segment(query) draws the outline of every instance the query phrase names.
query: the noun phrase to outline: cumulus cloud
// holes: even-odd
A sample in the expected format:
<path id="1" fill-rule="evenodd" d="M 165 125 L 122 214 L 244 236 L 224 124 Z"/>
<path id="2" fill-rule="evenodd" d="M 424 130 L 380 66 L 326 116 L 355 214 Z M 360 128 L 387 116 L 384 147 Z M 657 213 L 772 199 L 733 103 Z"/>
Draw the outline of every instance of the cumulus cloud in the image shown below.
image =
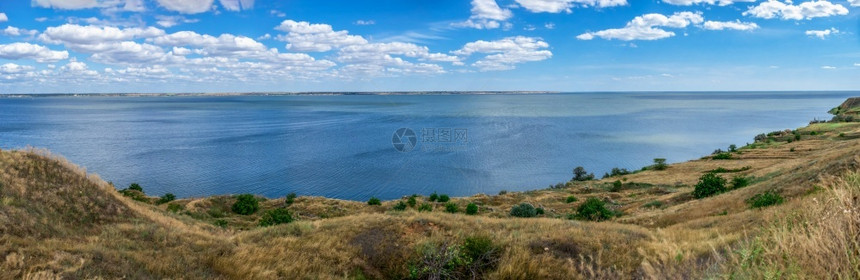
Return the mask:
<path id="1" fill-rule="evenodd" d="M 776 0 L 769 0 L 756 6 L 752 6 L 742 15 L 768 19 L 779 18 L 787 20 L 799 20 L 840 15 L 847 15 L 850 11 L 840 4 L 834 4 L 825 0 L 819 0 L 804 2 L 798 5 L 793 5 L 791 1 L 783 2 Z"/>
<path id="2" fill-rule="evenodd" d="M 628 4 L 626 0 L 516 0 L 517 3 L 528 11 L 536 13 L 544 12 L 549 13 L 558 13 L 562 12 L 571 13 L 573 7 L 599 7 L 597 8 L 620 6 L 624 6 Z"/>
<path id="3" fill-rule="evenodd" d="M 375 23 L 375 21 L 373 20 L 358 20 L 353 24 L 360 25 L 374 25 Z"/>
<path id="4" fill-rule="evenodd" d="M 214 0 L 157 0 L 160 6 L 168 10 L 188 14 L 194 14 L 209 11 L 212 7 Z"/>
<path id="5" fill-rule="evenodd" d="M 669 4 L 675 5 L 688 6 L 699 4 L 706 4 L 713 5 L 726 6 L 741 2 L 755 2 L 758 0 L 662 0 L 662 2 Z"/>
<path id="6" fill-rule="evenodd" d="M 819 30 L 809 30 L 805 32 L 806 35 L 811 36 L 817 37 L 822 40 L 825 39 L 831 35 L 839 34 L 840 32 L 838 29 L 834 28 L 829 28 L 831 29 Z"/>
<path id="7" fill-rule="evenodd" d="M 8 21 L 8 16 L 4 13 L 0 13 L 0 22 L 4 22 Z"/>
<path id="8" fill-rule="evenodd" d="M 8 36 L 20 36 L 24 35 L 35 36 L 39 32 L 35 30 L 31 30 L 23 29 L 11 26 L 7 26 L 6 28 L 1 31 L 0 30 L 0 34 L 2 34 Z"/>
<path id="9" fill-rule="evenodd" d="M 248 10 L 253 8 L 255 0 L 220 0 L 221 5 L 226 9 L 231 11 L 235 11 Z"/>
<path id="10" fill-rule="evenodd" d="M 503 9 L 497 4 L 495 0 L 472 0 L 471 4 L 472 6 L 470 18 L 464 22 L 454 23 L 453 26 L 480 29 L 493 29 L 498 28 L 503 25 L 499 22 L 503 22 L 509 19 L 513 16 L 512 12 L 508 9 Z"/>
<path id="11" fill-rule="evenodd" d="M 90 45 L 107 42 L 111 42 L 153 37 L 163 35 L 164 31 L 160 29 L 152 27 L 142 28 L 121 28 L 106 26 L 83 26 L 75 24 L 66 24 L 56 27 L 48 27 L 38 38 L 46 43 L 57 44 L 80 45 Z"/>
<path id="12" fill-rule="evenodd" d="M 850 5 L 851 6 L 855 6 L 853 7 L 860 6 L 860 0 L 848 0 L 848 1 Z"/>
<path id="13" fill-rule="evenodd" d="M 334 31 L 331 25 L 325 24 L 312 24 L 308 22 L 298 22 L 291 20 L 285 20 L 274 29 L 288 33 L 285 35 L 279 35 L 277 39 L 288 42 L 287 49 L 298 51 L 323 52 L 332 50 L 334 48 L 359 44 L 366 44 L 367 40 L 360 36 L 354 35 L 349 35 L 348 31 L 343 30 L 339 31 Z"/>
<path id="14" fill-rule="evenodd" d="M 69 53 L 66 51 L 53 51 L 44 46 L 21 42 L 15 42 L 17 43 L 5 44 L 6 45 L 0 44 L 0 58 L 17 60 L 15 59 L 32 59 L 38 62 L 44 63 L 49 62 L 55 62 L 69 58 Z"/>
<path id="15" fill-rule="evenodd" d="M 732 30 L 748 31 L 760 28 L 756 23 L 752 23 L 742 22 L 739 20 L 737 20 L 733 22 L 710 21 L 706 21 L 703 26 L 704 29 L 711 30 L 723 30 L 727 29 Z"/>
<path id="16" fill-rule="evenodd" d="M 471 65 L 482 71 L 488 71 L 507 70 L 514 69 L 516 64 L 527 62 L 542 61 L 552 57 L 551 51 L 547 50 L 549 44 L 539 38 L 531 37 L 517 36 L 494 41 L 487 41 L 481 40 L 465 44 L 461 49 L 451 52 L 454 54 L 463 57 L 468 57 L 478 53 L 488 54 Z"/>
<path id="17" fill-rule="evenodd" d="M 822 66 L 821 69 L 828 70 L 832 70 L 837 69 L 837 67 L 829 66 Z"/>
<path id="18" fill-rule="evenodd" d="M 198 19 L 188 19 L 182 16 L 172 16 L 156 15 L 156 24 L 157 24 L 163 27 L 168 28 L 184 23 L 195 23 L 199 21 Z"/>
<path id="19" fill-rule="evenodd" d="M 656 40 L 675 36 L 674 32 L 664 30 L 657 27 L 678 28 L 684 28 L 691 24 L 701 24 L 704 20 L 700 13 L 686 12 L 679 12 L 667 17 L 661 14 L 647 14 L 638 16 L 628 23 L 624 28 L 610 29 L 594 32 L 588 32 L 577 36 L 576 38 L 582 40 L 591 40 L 597 37 L 609 40 L 614 39 L 627 41 L 636 40 Z"/>
<path id="20" fill-rule="evenodd" d="M 142 0 L 64 0 L 32 0 L 32 5 L 38 7 L 59 9 L 72 10 L 96 8 L 99 8 L 109 12 L 118 11 L 131 11 L 140 12 L 145 10 L 145 8 Z"/>
<path id="21" fill-rule="evenodd" d="M 22 72 L 31 71 L 35 69 L 34 67 L 26 65 L 20 65 L 12 63 L 5 63 L 7 64 L 0 65 L 0 73 L 7 74 L 21 73 Z"/>

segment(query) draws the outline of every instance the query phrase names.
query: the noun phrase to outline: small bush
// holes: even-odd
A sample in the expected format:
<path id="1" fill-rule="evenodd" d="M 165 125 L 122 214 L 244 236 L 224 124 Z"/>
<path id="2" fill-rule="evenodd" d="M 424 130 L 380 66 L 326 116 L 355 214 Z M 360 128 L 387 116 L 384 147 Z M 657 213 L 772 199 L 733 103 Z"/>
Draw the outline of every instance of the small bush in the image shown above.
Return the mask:
<path id="1" fill-rule="evenodd" d="M 583 220 L 600 221 L 607 220 L 613 217 L 613 213 L 605 207 L 605 202 L 599 199 L 594 197 L 590 197 L 581 205 L 577 208 L 577 212 L 575 216 L 578 219 Z"/>
<path id="2" fill-rule="evenodd" d="M 414 208 L 417 204 L 417 195 L 413 195 L 408 198 L 407 203 L 409 207 L 413 207 Z"/>
<path id="3" fill-rule="evenodd" d="M 644 204 L 642 207 L 645 208 L 660 208 L 665 204 L 661 201 L 656 201 L 656 200 Z"/>
<path id="4" fill-rule="evenodd" d="M 250 215 L 256 213 L 259 209 L 259 203 L 257 199 L 253 195 L 249 194 L 242 194 L 237 196 L 237 201 L 232 205 L 231 209 L 234 213 L 242 215 Z"/>
<path id="5" fill-rule="evenodd" d="M 297 195 L 295 192 L 291 192 L 286 196 L 285 201 L 286 206 L 288 206 L 292 205 L 297 197 Z"/>
<path id="6" fill-rule="evenodd" d="M 814 136 L 818 134 L 816 131 L 813 131 L 809 134 L 812 136 Z"/>
<path id="7" fill-rule="evenodd" d="M 175 213 L 180 211 L 184 209 L 183 205 L 179 204 L 170 204 L 167 206 L 167 210 Z"/>
<path id="8" fill-rule="evenodd" d="M 622 190 L 623 185 L 621 181 L 620 180 L 616 180 L 616 181 L 612 183 L 612 187 L 610 189 L 611 192 L 618 192 Z"/>
<path id="9" fill-rule="evenodd" d="M 749 185 L 750 184 L 750 180 L 746 177 L 741 176 L 737 176 L 732 179 L 731 184 L 731 189 L 737 189 L 745 187 Z"/>
<path id="10" fill-rule="evenodd" d="M 518 205 L 516 205 L 511 209 L 510 214 L 511 216 L 518 217 L 533 217 L 537 215 L 537 211 L 534 206 L 528 203 L 522 203 Z"/>
<path id="11" fill-rule="evenodd" d="M 837 136 L 841 137 L 845 137 L 845 133 L 839 133 L 839 135 Z"/>
<path id="12" fill-rule="evenodd" d="M 653 168 L 656 170 L 663 170 L 667 169 L 668 165 L 666 163 L 666 159 L 664 158 L 654 158 L 653 161 L 654 163 Z"/>
<path id="13" fill-rule="evenodd" d="M 575 196 L 571 195 L 566 198 L 566 203 L 571 203 L 577 201 L 577 198 Z"/>
<path id="14" fill-rule="evenodd" d="M 751 208 L 761 208 L 773 205 L 777 205 L 783 203 L 785 199 L 781 195 L 776 192 L 772 190 L 769 190 L 763 193 L 757 194 L 746 201 L 750 204 Z"/>
<path id="15" fill-rule="evenodd" d="M 539 215 L 544 215 L 545 213 L 545 212 L 544 208 L 539 207 L 534 210 L 536 210 L 536 214 Z"/>
<path id="16" fill-rule="evenodd" d="M 394 210 L 399 211 L 403 211 L 407 208 L 407 204 L 402 201 L 399 201 L 396 205 L 391 208 Z"/>
<path id="17" fill-rule="evenodd" d="M 708 173 L 700 177 L 699 182 L 695 186 L 695 188 L 693 192 L 693 196 L 698 199 L 707 197 L 721 193 L 726 191 L 726 179 L 713 173 Z"/>
<path id="18" fill-rule="evenodd" d="M 498 195 L 505 195 L 509 192 L 506 190 L 503 190 L 499 191 Z"/>
<path id="19" fill-rule="evenodd" d="M 455 213 L 459 212 L 459 211 L 457 204 L 450 202 L 445 204 L 445 211 L 449 213 Z"/>
<path id="20" fill-rule="evenodd" d="M 431 205 L 427 203 L 423 203 L 423 204 L 419 206 L 418 211 L 421 212 L 431 212 L 433 209 L 432 205 Z"/>
<path id="21" fill-rule="evenodd" d="M 176 198 L 174 194 L 170 193 L 167 193 L 163 195 L 156 201 L 156 204 L 162 204 L 173 201 Z"/>
<path id="22" fill-rule="evenodd" d="M 264 227 L 269 226 L 289 223 L 293 221 L 293 217 L 289 210 L 282 208 L 276 208 L 278 209 L 267 210 L 262 216 L 260 220 L 260 226 Z"/>
<path id="23" fill-rule="evenodd" d="M 737 150 L 737 146 L 735 144 L 731 144 L 730 146 L 729 144 L 728 151 L 731 152 L 736 152 Z"/>
<path id="24" fill-rule="evenodd" d="M 367 202 L 368 205 L 381 205 L 381 201 L 377 198 L 375 197 L 371 197 Z"/>
<path id="25" fill-rule="evenodd" d="M 791 147 L 789 151 L 791 152 L 795 152 L 796 151 L 795 147 L 792 147 L 792 149 Z"/>
<path id="26" fill-rule="evenodd" d="M 469 203 L 466 208 L 466 209 L 465 213 L 468 215 L 476 215 L 478 212 L 478 206 L 474 203 Z"/>
<path id="27" fill-rule="evenodd" d="M 130 190 L 134 190 L 138 191 L 142 193 L 144 193 L 144 192 L 141 186 L 137 183 L 131 183 L 129 187 L 126 189 Z"/>
<path id="28" fill-rule="evenodd" d="M 730 153 L 722 152 L 720 153 L 718 153 L 713 156 L 712 159 L 717 160 L 727 160 L 732 158 L 732 156 Z"/>
<path id="29" fill-rule="evenodd" d="M 450 201 L 450 197 L 446 194 L 443 194 L 438 197 L 438 202 L 444 203 Z"/>
<path id="30" fill-rule="evenodd" d="M 587 181 L 594 180 L 594 175 L 593 173 L 589 174 L 582 166 L 577 166 L 579 167 L 574 168 L 572 172 L 573 172 L 574 176 L 571 181 Z"/>
<path id="31" fill-rule="evenodd" d="M 430 202 L 434 202 L 438 200 L 439 196 L 436 192 L 433 192 L 428 198 Z"/>
<path id="32" fill-rule="evenodd" d="M 214 225 L 222 228 L 226 228 L 228 224 L 227 220 L 219 219 L 213 222 Z"/>

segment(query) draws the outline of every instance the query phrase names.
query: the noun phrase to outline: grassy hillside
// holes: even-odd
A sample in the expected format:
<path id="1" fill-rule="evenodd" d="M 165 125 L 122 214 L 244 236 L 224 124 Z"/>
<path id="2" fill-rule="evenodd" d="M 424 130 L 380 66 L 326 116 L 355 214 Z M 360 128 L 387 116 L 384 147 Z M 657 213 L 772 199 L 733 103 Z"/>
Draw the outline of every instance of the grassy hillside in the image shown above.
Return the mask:
<path id="1" fill-rule="evenodd" d="M 259 197 L 259 210 L 246 216 L 233 213 L 237 195 L 182 199 L 162 203 L 137 191 L 118 192 L 115 187 L 71 164 L 44 151 L 0 151 L 0 279 L 110 278 L 271 279 L 362 279 L 395 278 L 436 279 L 461 278 L 517 279 L 722 278 L 732 279 L 791 278 L 860 278 L 860 174 L 860 122 L 817 123 L 800 129 L 763 134 L 756 142 L 732 151 L 662 168 L 649 167 L 637 172 L 598 180 L 572 181 L 544 190 L 455 198 L 447 202 L 430 201 L 429 193 L 401 200 L 383 201 L 378 205 L 317 197 L 297 197 L 290 204 L 285 198 L 267 199 Z M 696 198 L 701 177 L 725 178 L 727 189 L 708 197 Z M 270 226 L 260 225 L 274 209 L 289 213 L 292 222 Z M 510 211 L 525 202 L 542 211 L 520 208 Z M 470 203 L 477 207 L 477 214 L 465 214 Z M 512 217 L 520 212 L 532 217 Z M 733 182 L 737 176 L 748 184 Z"/>

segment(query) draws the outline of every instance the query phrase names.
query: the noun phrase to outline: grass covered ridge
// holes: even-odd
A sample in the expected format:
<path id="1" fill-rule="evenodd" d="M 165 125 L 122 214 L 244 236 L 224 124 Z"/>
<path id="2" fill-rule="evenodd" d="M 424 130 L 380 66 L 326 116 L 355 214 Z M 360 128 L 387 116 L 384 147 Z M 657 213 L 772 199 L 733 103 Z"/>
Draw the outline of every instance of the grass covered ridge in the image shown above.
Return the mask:
<path id="1" fill-rule="evenodd" d="M 744 146 L 731 153 L 731 159 L 715 160 L 710 157 L 607 178 L 566 183 L 560 187 L 534 191 L 452 198 L 443 202 L 421 195 L 374 203 L 301 196 L 270 199 L 255 196 L 256 210 L 236 214 L 232 208 L 240 196 L 221 196 L 179 199 L 158 204 L 155 197 L 124 196 L 113 186 L 58 157 L 41 150 L 0 151 L 0 279 L 76 278 L 293 279 L 431 279 L 454 278 L 518 279 L 716 278 L 735 279 L 789 278 L 808 279 L 837 278 L 860 279 L 860 214 L 860 174 L 860 140 L 842 136 L 860 134 L 860 123 L 847 123 L 834 127 L 799 128 L 801 141 L 790 135 L 765 140 L 768 144 Z M 692 194 L 702 175 L 714 171 L 730 184 L 735 176 L 748 178 L 748 186 L 728 189 L 697 200 Z M 751 198 L 765 193 L 782 197 L 781 203 L 764 203 L 762 207 L 751 207 Z M 533 206 L 526 211 L 511 209 L 524 203 Z M 590 214 L 576 215 L 588 208 Z"/>

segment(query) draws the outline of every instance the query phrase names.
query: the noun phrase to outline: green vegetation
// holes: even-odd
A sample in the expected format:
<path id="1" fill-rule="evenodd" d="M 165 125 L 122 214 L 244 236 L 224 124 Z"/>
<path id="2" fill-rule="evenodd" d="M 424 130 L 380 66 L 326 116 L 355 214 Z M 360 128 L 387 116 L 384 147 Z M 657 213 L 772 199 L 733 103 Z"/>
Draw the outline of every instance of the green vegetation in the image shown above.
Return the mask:
<path id="1" fill-rule="evenodd" d="M 621 181 L 619 180 L 617 180 L 612 183 L 612 187 L 610 189 L 611 192 L 620 192 L 622 189 L 623 185 Z"/>
<path id="2" fill-rule="evenodd" d="M 126 189 L 130 190 L 134 190 L 138 191 L 142 193 L 144 193 L 144 192 L 141 186 L 137 183 L 131 183 L 129 187 Z"/>
<path id="3" fill-rule="evenodd" d="M 535 209 L 536 215 L 544 215 L 545 213 L 545 212 L 544 208 L 540 207 L 539 207 Z"/>
<path id="4" fill-rule="evenodd" d="M 451 199 L 450 198 L 447 194 L 443 194 L 438 197 L 438 202 L 443 203 L 447 202 Z"/>
<path id="5" fill-rule="evenodd" d="M 722 167 L 718 167 L 718 168 L 711 170 L 705 172 L 707 173 L 733 173 L 746 171 L 751 169 L 753 167 L 751 166 L 745 166 L 745 167 L 733 169 L 727 169 Z"/>
<path id="6" fill-rule="evenodd" d="M 394 210 L 399 211 L 403 211 L 407 208 L 407 204 L 402 201 L 400 201 L 391 208 Z"/>
<path id="7" fill-rule="evenodd" d="M 742 188 L 747 186 L 751 183 L 749 178 L 741 176 L 734 176 L 731 182 L 731 189 L 737 189 Z"/>
<path id="8" fill-rule="evenodd" d="M 431 212 L 433 209 L 432 205 L 427 203 L 424 203 L 420 205 L 417 210 L 420 212 Z"/>
<path id="9" fill-rule="evenodd" d="M 594 197 L 590 197 L 582 204 L 577 208 L 576 213 L 574 217 L 581 220 L 600 221 L 608 220 L 614 216 L 612 212 L 605 207 L 605 202 L 599 199 Z"/>
<path id="10" fill-rule="evenodd" d="M 128 188 L 118 191 L 122 194 L 127 197 L 131 198 L 136 201 L 144 202 L 148 203 L 150 202 L 148 198 L 146 196 L 142 188 L 139 184 L 135 183 L 132 183 Z"/>
<path id="11" fill-rule="evenodd" d="M 292 213 L 291 215 L 290 211 L 284 208 L 278 208 L 272 209 L 264 212 L 260 220 L 260 226 L 266 227 L 267 226 L 271 226 L 281 224 L 291 223 L 293 220 Z"/>
<path id="12" fill-rule="evenodd" d="M 413 194 L 407 200 L 407 202 L 408 206 L 414 208 L 417 204 L 417 195 Z"/>
<path id="13" fill-rule="evenodd" d="M 731 153 L 723 152 L 719 152 L 712 156 L 712 159 L 717 160 L 725 160 L 732 159 L 732 157 Z"/>
<path id="14" fill-rule="evenodd" d="M 428 198 L 428 199 L 430 202 L 434 202 L 438 200 L 439 196 L 436 192 L 433 192 Z"/>
<path id="15" fill-rule="evenodd" d="M 290 192 L 285 198 L 285 205 L 288 206 L 292 205 L 297 197 L 297 194 L 294 192 Z"/>
<path id="16" fill-rule="evenodd" d="M 625 168 L 620 168 L 616 167 L 611 169 L 611 172 L 607 173 L 605 173 L 603 177 L 604 179 L 606 178 L 620 176 L 631 174 L 633 174 L 634 173 L 630 171 Z"/>
<path id="17" fill-rule="evenodd" d="M 371 197 L 367 202 L 368 205 L 381 205 L 381 200 L 375 197 Z"/>
<path id="18" fill-rule="evenodd" d="M 575 196 L 571 195 L 567 197 L 565 201 L 566 203 L 570 203 L 574 202 L 578 200 Z"/>
<path id="19" fill-rule="evenodd" d="M 667 169 L 668 165 L 666 163 L 666 159 L 664 158 L 654 158 L 653 160 L 654 164 L 652 165 L 654 170 L 663 170 Z"/>
<path id="20" fill-rule="evenodd" d="M 176 213 L 184 209 L 183 205 L 174 203 L 175 204 L 168 204 L 167 209 L 170 212 L 172 212 Z"/>
<path id="21" fill-rule="evenodd" d="M 587 181 L 594 180 L 595 177 L 593 173 L 588 173 L 585 169 L 585 168 L 581 166 L 577 166 L 577 167 L 573 169 L 572 173 L 575 174 L 571 181 Z"/>
<path id="22" fill-rule="evenodd" d="M 728 152 L 733 152 L 731 153 L 737 152 L 737 146 L 734 144 L 730 144 L 728 148 Z"/>
<path id="23" fill-rule="evenodd" d="M 693 196 L 698 199 L 707 197 L 722 193 L 726 191 L 726 179 L 713 173 L 707 173 L 700 177 L 699 182 L 695 186 L 695 188 L 693 192 Z"/>
<path id="24" fill-rule="evenodd" d="M 479 209 L 477 205 L 474 203 L 470 203 L 466 206 L 466 211 L 464 212 L 468 215 L 475 215 L 477 214 Z"/>
<path id="25" fill-rule="evenodd" d="M 218 219 L 213 222 L 213 225 L 217 226 L 221 228 L 226 228 L 228 226 L 228 222 L 226 220 L 222 219 Z"/>
<path id="26" fill-rule="evenodd" d="M 533 205 L 532 204 L 523 202 L 522 204 L 516 205 L 511 209 L 510 214 L 511 216 L 516 217 L 533 217 L 537 216 L 537 211 Z"/>
<path id="27" fill-rule="evenodd" d="M 409 272 L 408 279 L 482 279 L 485 273 L 496 266 L 501 255 L 501 248 L 493 243 L 490 237 L 474 236 L 465 238 L 462 244 L 451 244 L 447 242 L 437 242 L 433 241 L 420 244 L 418 250 L 419 259 L 409 266 Z"/>
<path id="28" fill-rule="evenodd" d="M 257 212 L 259 208 L 259 203 L 256 197 L 251 194 L 242 194 L 235 197 L 237 198 L 236 202 L 232 205 L 231 209 L 234 213 L 242 215 L 249 215 L 253 214 Z"/>
<path id="29" fill-rule="evenodd" d="M 445 211 L 449 213 L 455 213 L 459 212 L 459 210 L 458 205 L 452 202 L 449 202 L 445 204 Z"/>
<path id="30" fill-rule="evenodd" d="M 653 201 L 643 204 L 642 208 L 662 208 L 664 204 L 664 202 L 656 200 L 654 201 Z"/>
<path id="31" fill-rule="evenodd" d="M 163 195 L 156 201 L 156 204 L 162 204 L 170 202 L 176 199 L 175 195 L 171 193 L 167 193 Z"/>
<path id="32" fill-rule="evenodd" d="M 781 204 L 784 202 L 784 198 L 778 193 L 773 190 L 767 190 L 766 192 L 757 194 L 747 200 L 751 208 L 761 208 L 769 206 Z"/>

